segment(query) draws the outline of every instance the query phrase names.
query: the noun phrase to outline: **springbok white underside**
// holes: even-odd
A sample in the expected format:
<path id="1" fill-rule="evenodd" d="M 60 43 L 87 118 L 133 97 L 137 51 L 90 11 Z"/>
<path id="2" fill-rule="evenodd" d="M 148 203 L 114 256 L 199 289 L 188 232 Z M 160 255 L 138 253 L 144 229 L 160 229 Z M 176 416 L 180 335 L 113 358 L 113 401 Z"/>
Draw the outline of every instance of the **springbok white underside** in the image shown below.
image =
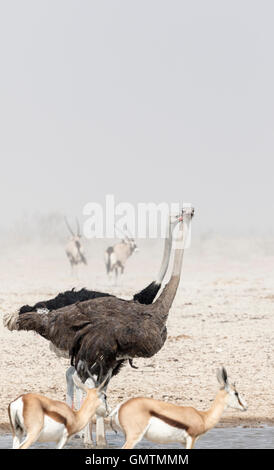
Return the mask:
<path id="1" fill-rule="evenodd" d="M 150 441 L 165 444 L 165 443 L 178 442 L 182 443 L 186 441 L 189 436 L 189 434 L 183 429 L 178 428 L 170 425 L 166 423 L 160 419 L 155 417 L 150 418 L 148 426 L 143 436 L 146 439 Z"/>
<path id="2" fill-rule="evenodd" d="M 57 442 L 61 439 L 64 434 L 65 428 L 64 424 L 56 422 L 55 420 L 45 415 L 44 420 L 44 426 L 37 440 L 39 442 L 47 442 L 52 441 Z"/>

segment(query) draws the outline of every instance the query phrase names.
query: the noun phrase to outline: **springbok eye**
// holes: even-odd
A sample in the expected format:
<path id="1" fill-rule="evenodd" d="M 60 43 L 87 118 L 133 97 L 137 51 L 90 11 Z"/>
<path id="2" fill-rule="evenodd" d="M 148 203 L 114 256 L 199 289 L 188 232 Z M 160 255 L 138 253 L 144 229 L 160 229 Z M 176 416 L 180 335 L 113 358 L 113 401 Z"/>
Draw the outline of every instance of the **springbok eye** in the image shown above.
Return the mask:
<path id="1" fill-rule="evenodd" d="M 236 397 L 240 396 L 239 395 L 237 391 L 235 391 L 235 392 Z"/>

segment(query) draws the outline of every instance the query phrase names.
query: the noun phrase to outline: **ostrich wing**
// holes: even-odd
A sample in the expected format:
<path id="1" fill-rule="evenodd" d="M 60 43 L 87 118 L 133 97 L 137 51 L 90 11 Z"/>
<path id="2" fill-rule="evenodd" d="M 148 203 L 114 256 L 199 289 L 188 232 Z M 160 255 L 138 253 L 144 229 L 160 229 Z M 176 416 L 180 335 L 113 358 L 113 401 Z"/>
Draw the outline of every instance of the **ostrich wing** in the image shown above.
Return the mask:
<path id="1" fill-rule="evenodd" d="M 99 364 L 105 374 L 110 368 L 114 368 L 118 361 L 130 358 L 142 357 L 146 358 L 152 356 L 160 350 L 164 343 L 164 339 L 161 335 L 158 325 L 154 321 L 150 314 L 145 313 L 141 316 L 137 314 L 133 313 L 125 315 L 123 314 L 99 315 L 94 312 L 88 325 L 87 325 L 76 333 L 73 345 L 70 351 L 70 355 L 75 366 L 77 368 L 80 361 L 86 363 L 87 367 L 91 367 L 95 363 Z"/>
<path id="2" fill-rule="evenodd" d="M 85 327 L 88 321 L 77 308 L 77 304 L 74 304 L 74 311 L 69 313 L 64 310 L 70 309 L 70 307 L 66 307 L 66 309 L 61 309 L 46 313 L 26 313 L 18 316 L 16 323 L 18 330 L 34 331 L 46 339 L 52 342 L 57 348 L 68 351 L 72 346 L 76 332 Z"/>
<path id="3" fill-rule="evenodd" d="M 57 348 L 69 351 L 73 346 L 76 333 L 89 324 L 93 316 L 93 312 L 99 309 L 100 315 L 104 313 L 106 317 L 111 314 L 109 299 L 112 299 L 114 302 L 118 300 L 119 304 L 124 304 L 125 301 L 116 299 L 115 297 L 108 296 L 106 297 L 101 297 L 78 303 L 74 303 L 65 307 L 50 311 L 46 313 L 40 312 L 22 313 L 18 315 L 16 323 L 17 330 L 23 330 L 34 331 L 53 343 Z M 106 309 L 104 308 L 104 304 L 106 304 Z M 99 307 L 97 304 L 99 301 Z"/>

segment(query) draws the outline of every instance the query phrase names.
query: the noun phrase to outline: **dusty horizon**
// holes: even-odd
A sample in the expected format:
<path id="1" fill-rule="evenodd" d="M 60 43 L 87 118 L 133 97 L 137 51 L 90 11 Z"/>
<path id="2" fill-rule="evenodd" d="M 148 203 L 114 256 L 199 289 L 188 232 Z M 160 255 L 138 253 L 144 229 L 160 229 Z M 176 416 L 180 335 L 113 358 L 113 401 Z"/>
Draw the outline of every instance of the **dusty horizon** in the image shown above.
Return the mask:
<path id="1" fill-rule="evenodd" d="M 271 1 L 232 0 L 227 4 L 215 0 L 190 2 L 175 0 L 167 7 L 166 0 L 151 0 L 134 3 L 124 0 L 99 2 L 64 0 L 44 2 L 14 0 L 2 3 L 0 9 L 2 68 L 0 93 L 1 97 L 0 119 L 2 132 L 0 147 L 2 178 L 0 193 L 2 203 L 0 227 L 10 226 L 24 214 L 29 217 L 37 213 L 45 214 L 55 212 L 82 218 L 83 207 L 90 201 L 104 205 L 105 194 L 114 194 L 117 201 L 135 204 L 139 202 L 190 201 L 196 209 L 196 233 L 215 231 L 221 234 L 274 234 L 273 203 L 273 90 L 274 68 L 271 60 L 274 35 L 272 22 L 274 7 Z"/>

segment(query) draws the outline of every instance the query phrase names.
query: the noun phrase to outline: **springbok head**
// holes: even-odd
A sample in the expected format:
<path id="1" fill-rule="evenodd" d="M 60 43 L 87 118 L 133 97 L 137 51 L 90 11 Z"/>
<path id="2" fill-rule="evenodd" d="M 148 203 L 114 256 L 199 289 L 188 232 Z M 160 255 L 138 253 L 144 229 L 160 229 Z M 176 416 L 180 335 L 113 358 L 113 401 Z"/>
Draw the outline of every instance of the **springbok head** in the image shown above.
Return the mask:
<path id="1" fill-rule="evenodd" d="M 104 390 L 105 385 L 109 377 L 107 376 L 105 380 L 96 388 L 94 386 L 94 378 L 88 378 L 84 384 L 79 378 L 77 371 L 72 375 L 75 385 L 85 393 L 86 393 L 87 398 L 93 402 L 96 408 L 96 414 L 100 416 L 105 417 L 108 415 L 109 411 L 108 407 L 106 394 Z"/>
<path id="2" fill-rule="evenodd" d="M 236 384 L 231 384 L 228 382 L 228 378 L 226 370 L 223 366 L 222 368 L 218 369 L 217 372 L 217 379 L 221 386 L 221 389 L 224 389 L 227 394 L 226 398 L 226 402 L 227 406 L 245 411 L 247 410 L 247 405 L 243 398 L 241 397 L 236 388 Z"/>

